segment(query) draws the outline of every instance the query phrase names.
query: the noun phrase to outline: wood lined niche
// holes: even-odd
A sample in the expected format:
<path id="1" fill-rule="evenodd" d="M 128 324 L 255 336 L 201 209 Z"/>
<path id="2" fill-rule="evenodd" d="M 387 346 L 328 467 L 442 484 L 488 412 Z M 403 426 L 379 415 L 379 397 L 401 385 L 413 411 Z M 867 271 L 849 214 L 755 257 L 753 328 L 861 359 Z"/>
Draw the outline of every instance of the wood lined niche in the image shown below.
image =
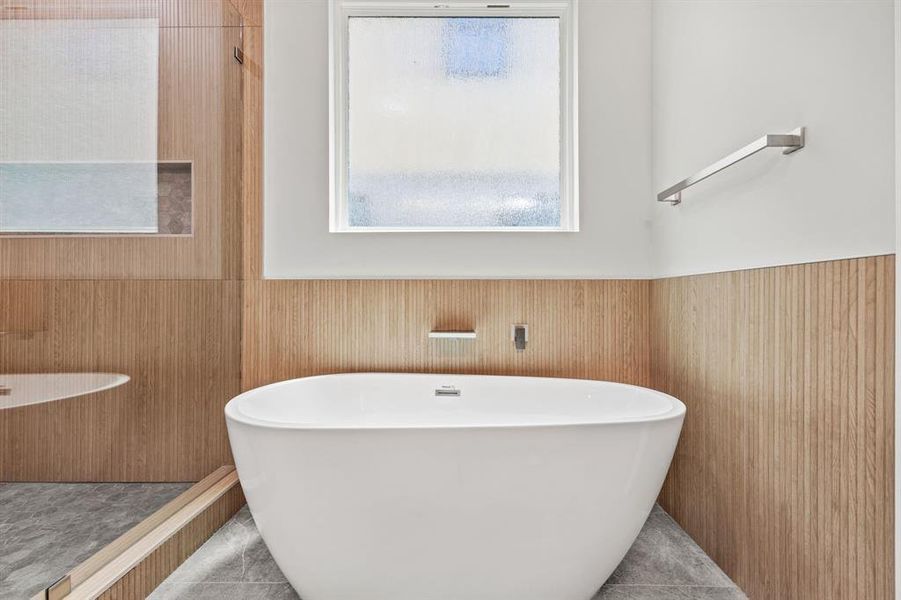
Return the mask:
<path id="1" fill-rule="evenodd" d="M 52 191 L 48 192 L 48 198 L 67 193 L 64 188 L 74 186 L 78 191 L 69 195 L 67 200 L 55 199 L 53 206 L 37 206 L 26 215 L 18 215 L 18 222 L 12 224 L 8 218 L 0 218 L 0 236 L 84 236 L 99 237 L 111 235 L 191 235 L 193 227 L 192 166 L 190 162 L 160 162 L 143 164 L 90 162 L 62 164 L 51 162 L 8 165 L 0 161 L 0 188 L 6 196 L 32 199 L 27 190 L 34 189 L 36 179 L 54 180 Z M 135 184 L 115 200 L 140 207 L 142 199 L 152 192 L 155 196 L 155 207 L 153 211 L 144 205 L 139 209 L 144 221 L 132 222 L 128 219 L 135 216 L 124 212 L 117 212 L 115 220 L 103 221 L 109 214 L 78 225 L 57 219 L 68 218 L 68 213 L 55 211 L 53 207 L 97 195 L 99 188 L 109 181 L 117 182 L 121 179 Z M 4 195 L 0 194 L 0 210 L 5 209 Z M 149 173 L 155 171 L 153 183 L 149 181 Z M 149 219 L 152 215 L 156 221 L 152 223 Z"/>
<path id="2" fill-rule="evenodd" d="M 661 497 L 663 506 L 752 599 L 893 599 L 894 256 L 875 257 L 659 280 L 651 284 L 651 373 L 654 387 L 682 399 L 688 409 L 680 443 Z"/>

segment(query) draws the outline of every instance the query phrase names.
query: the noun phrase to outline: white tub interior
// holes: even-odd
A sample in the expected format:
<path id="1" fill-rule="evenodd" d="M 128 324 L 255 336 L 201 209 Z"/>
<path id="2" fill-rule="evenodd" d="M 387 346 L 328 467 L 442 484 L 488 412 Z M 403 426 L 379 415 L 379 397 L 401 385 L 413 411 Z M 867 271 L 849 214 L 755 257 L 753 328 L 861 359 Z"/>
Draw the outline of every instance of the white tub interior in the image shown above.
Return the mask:
<path id="1" fill-rule="evenodd" d="M 338 429 L 343 428 L 423 428 L 543 426 L 589 424 L 665 419 L 681 415 L 685 409 L 681 402 L 668 395 L 639 387 L 609 382 L 569 379 L 525 377 L 415 374 L 342 374 L 312 377 L 281 382 L 246 392 L 230 401 L 225 411 L 230 418 L 247 423 L 270 427 Z M 460 396 L 436 396 L 435 389 L 450 386 L 460 391 Z"/>

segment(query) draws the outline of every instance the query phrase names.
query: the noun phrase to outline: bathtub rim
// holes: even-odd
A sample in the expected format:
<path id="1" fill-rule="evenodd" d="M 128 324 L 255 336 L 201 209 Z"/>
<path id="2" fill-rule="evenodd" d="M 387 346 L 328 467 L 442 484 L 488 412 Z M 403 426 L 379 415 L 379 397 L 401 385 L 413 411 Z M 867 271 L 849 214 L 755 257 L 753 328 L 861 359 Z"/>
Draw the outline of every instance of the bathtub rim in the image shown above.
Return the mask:
<path id="1" fill-rule="evenodd" d="M 223 410 L 227 421 L 258 428 L 312 432 L 342 431 L 348 432 L 403 431 L 444 431 L 509 429 L 526 430 L 557 428 L 591 427 L 664 422 L 683 419 L 687 410 L 685 404 L 670 394 L 642 386 L 605 380 L 509 375 L 484 375 L 480 374 L 417 372 L 377 372 L 365 371 L 322 374 L 295 378 L 270 383 L 247 390 L 229 400 Z M 350 376 L 431 376 L 452 377 L 507 378 L 557 381 L 562 382 L 599 383 L 636 390 L 661 397 L 672 403 L 669 410 L 652 415 L 621 417 L 582 422 L 518 423 L 394 424 L 384 425 L 309 423 L 267 420 L 249 416 L 239 411 L 238 406 L 252 396 L 262 391 L 289 385 L 300 381 L 344 377 Z"/>

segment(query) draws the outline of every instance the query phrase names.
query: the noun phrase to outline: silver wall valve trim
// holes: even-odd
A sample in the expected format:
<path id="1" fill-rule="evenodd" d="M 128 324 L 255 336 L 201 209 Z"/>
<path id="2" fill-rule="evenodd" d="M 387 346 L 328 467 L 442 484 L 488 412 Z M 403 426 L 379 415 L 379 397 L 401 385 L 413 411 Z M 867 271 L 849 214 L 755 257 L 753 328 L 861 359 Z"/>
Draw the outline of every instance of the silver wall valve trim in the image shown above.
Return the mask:
<path id="1" fill-rule="evenodd" d="M 514 324 L 512 327 L 512 340 L 514 343 L 515 348 L 517 352 L 522 352 L 525 350 L 528 340 L 528 325 L 524 324 Z"/>

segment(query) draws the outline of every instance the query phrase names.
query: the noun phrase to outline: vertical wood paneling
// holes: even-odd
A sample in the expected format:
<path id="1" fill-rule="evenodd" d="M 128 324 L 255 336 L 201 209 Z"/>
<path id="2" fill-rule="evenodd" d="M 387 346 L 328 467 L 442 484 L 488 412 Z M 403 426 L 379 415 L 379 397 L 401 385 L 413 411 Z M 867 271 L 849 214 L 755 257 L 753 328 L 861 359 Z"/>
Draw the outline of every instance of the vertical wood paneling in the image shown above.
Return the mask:
<path id="1" fill-rule="evenodd" d="M 281 379 L 324 373 L 362 371 L 449 372 L 496 374 L 521 374 L 602 379 L 648 385 L 648 281 L 536 280 L 332 280 L 276 281 L 245 281 L 242 384 L 245 389 Z M 432 329 L 476 329 L 479 338 L 474 341 L 427 340 L 427 332 Z M 510 327 L 515 323 L 529 323 L 529 347 L 519 354 L 513 349 Z"/>
<path id="2" fill-rule="evenodd" d="M 855 259 L 652 281 L 650 294 L 651 376 L 654 387 L 681 398 L 688 408 L 683 434 L 660 501 L 669 512 L 752 598 L 835 599 L 880 599 L 893 597 L 893 486 L 894 256 Z"/>
<path id="3" fill-rule="evenodd" d="M 102 371 L 125 373 L 132 378 L 129 383 L 109 391 L 66 400 L 0 411 L 0 481 L 197 481 L 220 465 L 231 462 L 223 416 L 224 405 L 240 388 L 240 282 L 194 281 L 119 281 L 0 281 L 0 330 L 25 322 L 42 331 L 28 338 L 0 339 L 0 372 L 39 372 Z"/>
<path id="4" fill-rule="evenodd" d="M 243 207 L 242 219 L 243 229 L 243 258 L 242 273 L 244 278 L 254 280 L 262 278 L 262 226 L 263 212 L 262 208 L 263 134 L 263 31 L 261 27 L 244 27 L 243 34 L 244 66 L 243 73 L 243 113 L 242 146 L 243 158 L 242 185 Z"/>
<path id="5" fill-rule="evenodd" d="M 230 0 L 242 17 L 245 26 L 251 26 L 258 27 L 263 25 L 263 0 Z"/>

